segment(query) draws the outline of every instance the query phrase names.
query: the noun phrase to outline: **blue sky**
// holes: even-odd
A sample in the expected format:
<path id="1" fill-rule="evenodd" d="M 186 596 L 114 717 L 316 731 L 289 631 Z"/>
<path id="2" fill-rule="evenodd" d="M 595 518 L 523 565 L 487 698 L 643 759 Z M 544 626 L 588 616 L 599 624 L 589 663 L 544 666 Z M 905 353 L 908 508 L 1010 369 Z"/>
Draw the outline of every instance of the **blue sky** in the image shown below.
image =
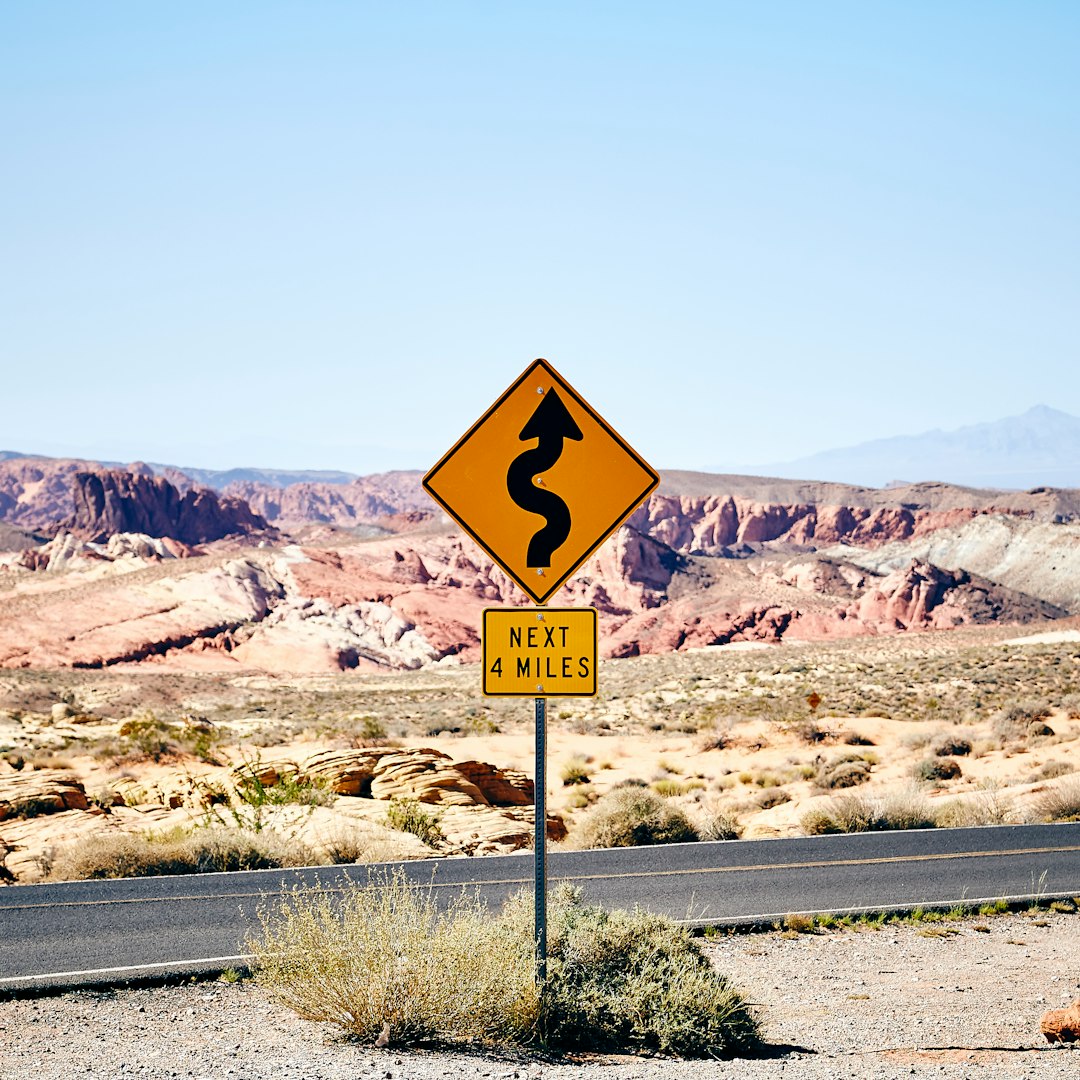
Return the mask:
<path id="1" fill-rule="evenodd" d="M 995 419 L 1043 402 L 1080 415 L 1080 74 L 1080 5 L 1065 2 L 515 3 L 41 3 L 0 8 L 0 184 L 4 257 L 0 264 L 1 449 L 221 467 L 248 465 L 366 470 L 429 466 L 535 356 L 546 356 L 653 465 L 668 469 L 779 461 L 866 439 Z"/>

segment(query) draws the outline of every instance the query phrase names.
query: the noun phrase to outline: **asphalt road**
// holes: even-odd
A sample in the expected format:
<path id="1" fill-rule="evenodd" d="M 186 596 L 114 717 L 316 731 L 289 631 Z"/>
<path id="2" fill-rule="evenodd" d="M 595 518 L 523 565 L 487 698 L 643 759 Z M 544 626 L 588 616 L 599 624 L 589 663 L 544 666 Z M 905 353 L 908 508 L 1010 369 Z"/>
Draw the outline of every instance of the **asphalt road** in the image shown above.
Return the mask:
<path id="1" fill-rule="evenodd" d="M 638 905 L 696 925 L 754 922 L 796 913 L 851 912 L 1080 894 L 1080 823 L 858 834 L 805 838 L 685 844 L 657 847 L 559 853 L 549 857 L 549 882 L 569 881 L 582 887 L 586 899 L 609 907 Z M 258 929 L 257 910 L 300 884 L 340 888 L 386 871 L 386 867 L 339 867 L 0 887 L 0 993 L 219 969 L 244 963 L 246 937 Z M 532 854 L 474 859 L 439 859 L 405 864 L 408 877 L 432 885 L 441 896 L 470 886 L 492 904 L 532 884 Z"/>

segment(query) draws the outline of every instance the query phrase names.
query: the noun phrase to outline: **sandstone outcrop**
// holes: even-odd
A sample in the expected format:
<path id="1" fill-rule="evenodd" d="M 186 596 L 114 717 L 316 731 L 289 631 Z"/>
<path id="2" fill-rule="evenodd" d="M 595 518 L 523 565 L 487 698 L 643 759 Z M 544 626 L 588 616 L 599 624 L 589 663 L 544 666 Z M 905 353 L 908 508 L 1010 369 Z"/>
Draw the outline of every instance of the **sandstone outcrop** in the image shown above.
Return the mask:
<path id="1" fill-rule="evenodd" d="M 24 769 L 0 774 L 0 821 L 12 817 L 34 817 L 62 812 L 66 810 L 87 810 L 89 805 L 83 784 L 59 770 L 44 770 Z"/>
<path id="2" fill-rule="evenodd" d="M 84 539 L 103 543 L 116 533 L 141 533 L 151 537 L 169 537 L 186 544 L 201 544 L 233 536 L 264 532 L 269 528 L 265 519 L 253 513 L 243 500 L 230 496 L 219 497 L 213 490 L 200 488 L 181 493 L 165 478 L 112 470 L 92 472 L 75 472 L 73 479 L 73 511 L 64 523 L 70 532 Z"/>
<path id="3" fill-rule="evenodd" d="M 0 598 L 0 667 L 103 667 L 125 662 L 136 662 L 185 648 L 202 639 L 228 640 L 227 635 L 253 622 L 261 621 L 284 595 L 284 589 L 261 564 L 249 559 L 233 559 L 211 567 L 202 566 L 186 573 L 179 564 L 175 575 L 133 581 L 128 577 L 112 577 L 98 582 L 92 592 L 75 603 L 67 592 L 55 589 L 37 596 L 31 617 L 18 598 Z"/>
<path id="4" fill-rule="evenodd" d="M 654 494 L 631 518 L 627 524 L 683 554 L 727 555 L 765 544 L 786 544 L 797 548 L 839 543 L 861 546 L 871 546 L 927 534 L 968 521 L 984 511 L 975 507 L 938 510 L 904 506 L 875 507 L 804 503 L 782 504 L 757 501 L 736 496 L 680 497 Z"/>
<path id="5" fill-rule="evenodd" d="M 494 806 L 499 807 L 531 805 L 533 800 L 532 781 L 522 773 L 512 770 L 501 770 L 491 764 L 475 761 L 456 763 L 445 753 L 432 749 L 367 748 L 363 749 L 322 752 L 307 759 L 298 767 L 301 779 L 316 780 L 337 794 L 383 800 L 401 797 L 432 804 L 463 806 Z"/>

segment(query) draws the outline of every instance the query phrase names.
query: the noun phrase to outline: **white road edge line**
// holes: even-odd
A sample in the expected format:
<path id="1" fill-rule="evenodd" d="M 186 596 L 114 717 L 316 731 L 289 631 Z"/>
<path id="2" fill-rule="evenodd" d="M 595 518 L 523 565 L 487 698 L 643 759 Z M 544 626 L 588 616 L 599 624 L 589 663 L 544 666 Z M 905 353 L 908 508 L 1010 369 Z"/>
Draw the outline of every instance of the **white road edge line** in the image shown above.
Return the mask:
<path id="1" fill-rule="evenodd" d="M 0 978 L 0 984 L 20 982 L 35 979 L 49 979 L 96 975 L 104 975 L 163 968 L 171 968 L 194 965 L 223 963 L 234 961 L 248 961 L 254 958 L 251 953 L 242 955 L 181 960 L 157 963 L 150 963 L 124 967 L 118 967 L 26 975 Z"/>

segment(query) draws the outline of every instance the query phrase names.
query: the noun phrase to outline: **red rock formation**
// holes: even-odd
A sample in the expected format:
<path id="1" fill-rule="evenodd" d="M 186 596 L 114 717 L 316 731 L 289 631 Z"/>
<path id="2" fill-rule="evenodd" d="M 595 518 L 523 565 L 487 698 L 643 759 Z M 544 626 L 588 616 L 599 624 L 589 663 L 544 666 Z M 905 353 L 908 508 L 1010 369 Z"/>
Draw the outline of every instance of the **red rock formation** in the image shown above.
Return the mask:
<path id="1" fill-rule="evenodd" d="M 170 537 L 186 544 L 199 544 L 237 535 L 247 535 L 268 529 L 266 521 L 253 513 L 241 499 L 220 496 L 208 489 L 192 489 L 182 495 L 172 484 L 163 478 L 118 471 L 75 472 L 73 489 L 74 511 L 64 524 L 75 535 L 90 541 L 103 542 L 115 533 L 140 533 L 153 537 Z"/>
<path id="2" fill-rule="evenodd" d="M 225 492 L 243 499 L 269 521 L 292 526 L 307 522 L 323 522 L 345 527 L 372 525 L 392 531 L 400 531 L 440 516 L 440 512 L 420 486 L 420 472 L 392 472 L 359 478 L 347 484 L 332 484 L 320 482 L 302 482 L 279 488 L 259 482 L 239 482 L 228 485 Z"/>

